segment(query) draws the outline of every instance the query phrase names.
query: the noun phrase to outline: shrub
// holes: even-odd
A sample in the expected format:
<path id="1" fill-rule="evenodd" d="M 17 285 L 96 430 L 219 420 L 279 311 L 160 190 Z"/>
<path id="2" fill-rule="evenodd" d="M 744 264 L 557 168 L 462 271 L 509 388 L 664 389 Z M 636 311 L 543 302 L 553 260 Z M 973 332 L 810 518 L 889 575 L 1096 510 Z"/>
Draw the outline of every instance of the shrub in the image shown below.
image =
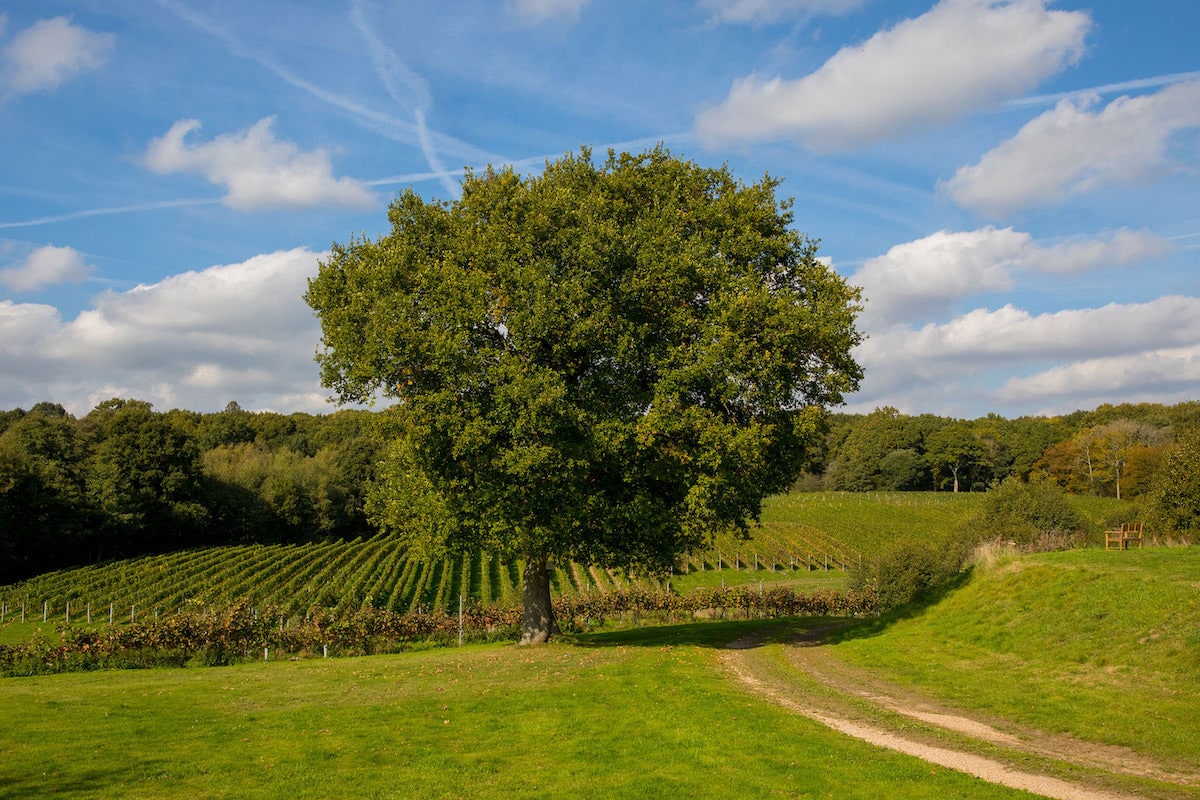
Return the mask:
<path id="1" fill-rule="evenodd" d="M 966 555 L 966 548 L 961 541 L 933 537 L 899 539 L 888 546 L 875 558 L 853 569 L 851 575 L 851 591 L 862 593 L 873 592 L 876 596 L 879 609 L 884 612 L 913 602 L 931 590 L 947 582 L 962 570 Z"/>
<path id="2" fill-rule="evenodd" d="M 1151 522 L 1158 529 L 1180 533 L 1200 532 L 1200 428 L 1194 428 L 1181 434 L 1174 445 L 1167 452 L 1154 476 L 1148 494 Z"/>
<path id="3" fill-rule="evenodd" d="M 1043 550 L 1062 549 L 1080 544 L 1086 533 L 1084 521 L 1071 505 L 1063 491 L 1051 482 L 1044 480 L 1037 480 L 1027 483 L 1016 477 L 1011 477 L 990 487 L 979 515 L 970 523 L 980 540 L 992 538 L 1010 541 L 1027 550 Z"/>

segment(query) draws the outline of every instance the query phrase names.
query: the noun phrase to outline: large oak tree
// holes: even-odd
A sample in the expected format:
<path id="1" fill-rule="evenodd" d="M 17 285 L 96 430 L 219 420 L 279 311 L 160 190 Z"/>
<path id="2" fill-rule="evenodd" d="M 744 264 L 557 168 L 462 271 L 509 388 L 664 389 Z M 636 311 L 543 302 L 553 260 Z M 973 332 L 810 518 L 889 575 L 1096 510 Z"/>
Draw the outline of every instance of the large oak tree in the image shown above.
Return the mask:
<path id="1" fill-rule="evenodd" d="M 334 246 L 304 296 L 320 317 L 324 344 L 318 355 L 323 381 L 341 402 L 396 401 L 384 415 L 391 440 L 371 506 L 375 521 L 427 552 L 489 547 L 525 561 L 523 643 L 543 642 L 554 633 L 547 562 L 561 558 L 602 565 L 665 569 L 679 553 L 701 546 L 718 531 L 747 531 L 766 496 L 789 487 L 821 433 L 825 409 L 857 386 L 862 372 L 850 353 L 861 337 L 855 326 L 860 294 L 816 258 L 817 244 L 792 229 L 791 202 L 776 200 L 774 178 L 746 186 L 723 169 L 703 168 L 659 148 L 639 155 L 612 154 L 598 166 L 587 149 L 548 164 L 541 175 L 522 177 L 507 169 L 466 172 L 459 201 L 429 202 L 408 190 L 389 207 L 390 233 L 376 240 L 357 238 Z"/>

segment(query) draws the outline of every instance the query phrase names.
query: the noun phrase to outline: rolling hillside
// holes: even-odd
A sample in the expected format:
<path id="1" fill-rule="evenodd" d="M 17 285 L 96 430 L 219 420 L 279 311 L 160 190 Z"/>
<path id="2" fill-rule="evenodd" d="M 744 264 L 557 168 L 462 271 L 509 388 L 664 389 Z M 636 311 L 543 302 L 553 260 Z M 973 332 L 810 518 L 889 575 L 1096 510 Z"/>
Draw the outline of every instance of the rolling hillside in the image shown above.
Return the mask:
<path id="1" fill-rule="evenodd" d="M 521 566 L 484 551 L 434 562 L 416 559 L 394 538 L 376 537 L 364 540 L 322 542 L 297 545 L 250 545 L 192 550 L 43 574 L 18 584 L 0 587 L 0 611 L 9 622 L 17 615 L 65 619 L 69 608 L 76 621 L 85 615 L 123 618 L 148 613 L 169 613 L 193 601 L 216 605 L 246 601 L 276 606 L 300 613 L 314 607 L 339 609 L 376 608 L 396 611 L 453 608 L 461 597 L 483 604 L 513 604 L 519 600 Z M 845 570 L 897 537 L 951 534 L 978 508 L 982 495 L 935 493 L 798 493 L 772 498 L 764 510 L 761 526 L 748 542 L 720 536 L 711 550 L 682 557 L 673 576 L 638 576 L 571 563 L 558 565 L 553 576 L 553 590 L 564 595 L 604 591 L 637 583 L 659 585 L 669 580 L 680 590 L 700 585 L 781 582 L 836 588 L 844 584 Z"/>

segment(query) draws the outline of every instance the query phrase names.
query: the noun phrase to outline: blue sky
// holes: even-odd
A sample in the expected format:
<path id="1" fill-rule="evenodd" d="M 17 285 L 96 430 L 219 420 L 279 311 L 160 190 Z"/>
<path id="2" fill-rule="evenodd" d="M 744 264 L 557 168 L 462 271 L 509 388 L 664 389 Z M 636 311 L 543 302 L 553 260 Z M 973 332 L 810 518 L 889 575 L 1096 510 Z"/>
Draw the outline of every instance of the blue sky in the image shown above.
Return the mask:
<path id="1" fill-rule="evenodd" d="M 1200 4 L 1192 0 L 924 0 L 550 0 L 294 3 L 181 0 L 15 1 L 0 14 L 0 409 L 54 400 L 78 415 L 112 396 L 143 398 L 158 407 L 212 411 L 235 399 L 246 409 L 332 411 L 313 362 L 320 328 L 300 296 L 330 243 L 385 232 L 387 202 L 408 185 L 427 197 L 454 198 L 463 167 L 513 163 L 523 173 L 582 145 L 636 151 L 660 142 L 701 164 L 727 164 L 748 183 L 770 172 L 795 199 L 796 228 L 821 241 L 821 255 L 866 295 L 860 358 L 867 377 L 845 408 L 864 412 L 880 406 L 955 416 L 1053 414 L 1110 402 L 1200 400 L 1200 49 Z"/>

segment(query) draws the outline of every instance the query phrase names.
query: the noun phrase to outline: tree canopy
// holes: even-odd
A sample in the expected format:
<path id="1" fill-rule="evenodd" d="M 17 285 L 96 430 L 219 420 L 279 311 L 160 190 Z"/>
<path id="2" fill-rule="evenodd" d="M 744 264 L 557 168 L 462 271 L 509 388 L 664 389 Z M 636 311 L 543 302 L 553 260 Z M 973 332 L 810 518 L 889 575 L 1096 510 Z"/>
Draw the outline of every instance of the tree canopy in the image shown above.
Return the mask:
<path id="1" fill-rule="evenodd" d="M 777 202 L 773 177 L 745 186 L 724 169 L 701 168 L 660 148 L 638 155 L 612 153 L 598 166 L 587 150 L 547 164 L 542 175 L 522 177 L 507 169 L 466 172 L 459 201 L 427 202 L 409 190 L 389 207 L 390 233 L 374 241 L 360 238 L 336 245 L 309 284 L 306 300 L 322 319 L 323 347 L 318 356 L 324 384 L 344 403 L 394 399 L 386 415 L 391 443 L 372 506 L 375 521 L 429 551 L 489 547 L 526 559 L 524 641 L 544 641 L 554 630 L 546 568 L 547 558 L 665 569 L 679 552 L 698 546 L 719 530 L 743 531 L 758 516 L 763 498 L 790 486 L 822 432 L 823 411 L 857 386 L 862 374 L 850 351 L 861 339 L 855 325 L 860 294 L 816 258 L 817 244 L 792 229 L 791 201 Z"/>

